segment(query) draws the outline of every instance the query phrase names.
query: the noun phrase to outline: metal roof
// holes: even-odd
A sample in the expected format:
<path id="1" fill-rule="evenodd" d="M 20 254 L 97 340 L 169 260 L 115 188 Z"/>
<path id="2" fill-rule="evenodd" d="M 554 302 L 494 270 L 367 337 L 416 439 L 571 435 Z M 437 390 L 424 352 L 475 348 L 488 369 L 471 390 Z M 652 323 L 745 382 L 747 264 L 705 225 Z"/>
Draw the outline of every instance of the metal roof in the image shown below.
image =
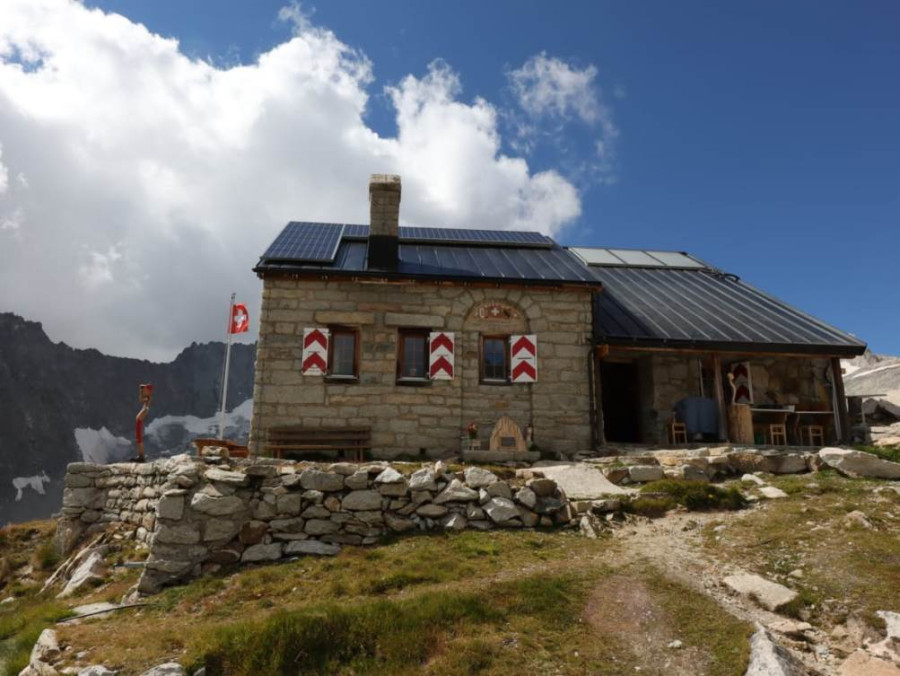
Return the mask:
<path id="1" fill-rule="evenodd" d="M 595 340 L 605 343 L 680 348 L 709 348 L 743 351 L 806 353 L 840 356 L 862 354 L 865 343 L 741 281 L 736 277 L 709 268 L 692 270 L 661 267 L 655 268 L 607 265 L 589 267 L 603 285 L 603 292 L 595 296 L 594 328 Z"/>
<path id="2" fill-rule="evenodd" d="M 253 269 L 259 274 L 274 273 L 298 273 L 411 279 L 438 279 L 533 284 L 570 284 L 599 287 L 599 283 L 582 261 L 548 237 L 532 232 L 423 228 L 400 228 L 399 260 L 397 271 L 369 270 L 367 263 L 367 244 L 368 226 L 362 225 L 289 223 Z M 286 258 L 282 255 L 272 256 L 271 252 L 283 252 L 288 249 L 275 245 L 281 241 L 293 241 L 294 234 L 313 224 L 318 237 L 323 226 L 330 226 L 341 240 L 331 260 L 311 260 L 307 257 Z"/>

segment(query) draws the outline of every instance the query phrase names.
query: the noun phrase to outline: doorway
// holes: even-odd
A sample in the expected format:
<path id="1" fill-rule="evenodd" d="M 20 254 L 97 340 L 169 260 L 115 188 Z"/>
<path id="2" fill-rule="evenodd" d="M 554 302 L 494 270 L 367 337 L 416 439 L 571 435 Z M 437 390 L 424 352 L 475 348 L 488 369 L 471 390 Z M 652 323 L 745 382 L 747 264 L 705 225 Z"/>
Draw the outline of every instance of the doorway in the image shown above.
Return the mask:
<path id="1" fill-rule="evenodd" d="M 640 383 L 638 361 L 622 362 L 601 361 L 600 367 L 602 409 L 606 442 L 631 443 L 639 443 L 641 439 L 640 398 Z"/>

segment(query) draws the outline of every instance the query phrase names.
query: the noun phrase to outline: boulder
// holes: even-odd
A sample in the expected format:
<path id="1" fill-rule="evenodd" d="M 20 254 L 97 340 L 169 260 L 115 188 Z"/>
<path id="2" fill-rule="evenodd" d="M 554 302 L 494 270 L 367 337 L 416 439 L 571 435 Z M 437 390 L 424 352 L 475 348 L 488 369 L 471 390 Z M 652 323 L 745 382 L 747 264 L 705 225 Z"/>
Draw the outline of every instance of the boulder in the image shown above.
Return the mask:
<path id="1" fill-rule="evenodd" d="M 864 650 L 860 649 L 849 656 L 841 665 L 838 672 L 839 676 L 900 676 L 900 667 L 890 662 L 871 655 Z"/>
<path id="2" fill-rule="evenodd" d="M 343 509 L 357 511 L 381 509 L 382 497 L 378 491 L 372 490 L 358 490 L 350 493 L 343 497 L 342 504 Z"/>
<path id="3" fill-rule="evenodd" d="M 55 631 L 50 629 L 44 629 L 40 634 L 31 652 L 30 659 L 32 663 L 38 661 L 46 663 L 50 663 L 56 660 L 60 655 L 60 649 L 57 635 Z"/>
<path id="4" fill-rule="evenodd" d="M 410 475 L 408 484 L 411 491 L 436 491 L 437 489 L 434 472 L 429 468 L 423 468 Z"/>
<path id="5" fill-rule="evenodd" d="M 497 497 L 490 500 L 482 506 L 484 511 L 493 522 L 499 524 L 504 524 L 515 518 L 519 517 L 519 512 L 517 507 L 513 501 L 506 498 Z"/>
<path id="6" fill-rule="evenodd" d="M 292 541 L 287 543 L 284 547 L 284 553 L 289 556 L 299 554 L 308 555 L 331 556 L 338 554 L 341 550 L 341 546 L 338 544 L 327 543 L 314 540 L 303 540 L 301 541 Z"/>
<path id="7" fill-rule="evenodd" d="M 465 482 L 470 488 L 476 489 L 485 487 L 499 480 L 494 473 L 482 468 L 474 466 L 466 467 L 464 472 Z"/>
<path id="8" fill-rule="evenodd" d="M 778 488 L 773 486 L 766 485 L 759 488 L 760 493 L 767 499 L 780 499 L 787 498 L 788 494 Z"/>
<path id="9" fill-rule="evenodd" d="M 735 592 L 753 599 L 761 606 L 766 609 L 775 612 L 794 601 L 799 596 L 796 592 L 784 586 L 767 580 L 757 575 L 749 574 L 741 574 L 724 578 L 724 584 Z"/>
<path id="10" fill-rule="evenodd" d="M 768 467 L 770 472 L 776 474 L 794 474 L 807 472 L 809 468 L 805 454 L 797 453 L 776 453 L 767 455 Z"/>
<path id="11" fill-rule="evenodd" d="M 441 504 L 448 502 L 463 501 L 471 501 L 478 500 L 479 492 L 470 488 L 457 479 L 453 479 L 441 493 L 434 499 L 434 503 Z"/>
<path id="12" fill-rule="evenodd" d="M 330 472 L 325 472 L 313 469 L 308 469 L 300 473 L 300 482 L 302 487 L 307 490 L 315 490 L 325 492 L 331 492 L 343 490 L 344 485 L 344 478 L 341 474 Z"/>
<path id="13" fill-rule="evenodd" d="M 744 676 L 809 676 L 809 671 L 781 645 L 777 643 L 773 636 L 757 624 L 757 630 L 751 638 L 750 643 L 751 652 L 748 667 Z"/>
<path id="14" fill-rule="evenodd" d="M 900 479 L 900 463 L 891 462 L 869 453 L 853 450 L 837 448 L 824 448 L 819 451 L 819 457 L 829 466 L 848 476 L 889 479 L 895 480 Z"/>
<path id="15" fill-rule="evenodd" d="M 102 555 L 99 551 L 93 551 L 85 557 L 75 570 L 63 590 L 58 596 L 58 598 L 64 598 L 73 594 L 85 586 L 99 583 L 104 579 L 108 571 Z"/>

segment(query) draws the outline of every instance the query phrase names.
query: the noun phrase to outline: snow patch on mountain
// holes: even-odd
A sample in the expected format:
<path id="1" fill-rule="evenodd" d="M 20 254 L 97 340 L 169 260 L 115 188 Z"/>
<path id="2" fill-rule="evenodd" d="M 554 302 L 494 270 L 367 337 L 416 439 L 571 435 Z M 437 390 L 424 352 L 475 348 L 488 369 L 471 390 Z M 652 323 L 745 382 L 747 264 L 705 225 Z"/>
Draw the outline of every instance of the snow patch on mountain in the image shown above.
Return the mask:
<path id="1" fill-rule="evenodd" d="M 128 439 L 112 434 L 105 426 L 98 430 L 87 428 L 75 428 L 74 433 L 76 442 L 84 462 L 98 464 L 107 464 L 122 461 L 128 458 L 132 451 L 132 444 Z"/>
<path id="2" fill-rule="evenodd" d="M 29 477 L 17 477 L 12 480 L 12 484 L 17 493 L 15 499 L 17 502 L 22 500 L 25 488 L 30 488 L 41 495 L 45 495 L 44 483 L 50 483 L 50 479 L 45 472 L 40 473 L 42 474 Z"/>
<path id="3" fill-rule="evenodd" d="M 145 442 L 149 452 L 167 455 L 193 451 L 192 440 L 198 437 L 219 437 L 219 415 L 202 418 L 192 415 L 167 415 L 151 420 L 145 428 Z M 243 444 L 248 440 L 254 400 L 248 399 L 225 414 L 225 437 Z"/>

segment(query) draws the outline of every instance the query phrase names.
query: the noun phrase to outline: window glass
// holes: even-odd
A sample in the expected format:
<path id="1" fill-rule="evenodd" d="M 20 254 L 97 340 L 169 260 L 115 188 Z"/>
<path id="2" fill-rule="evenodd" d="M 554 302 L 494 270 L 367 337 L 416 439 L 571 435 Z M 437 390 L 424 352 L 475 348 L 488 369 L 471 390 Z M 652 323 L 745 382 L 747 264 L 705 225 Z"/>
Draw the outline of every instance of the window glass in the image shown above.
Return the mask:
<path id="1" fill-rule="evenodd" d="M 355 332 L 349 331 L 333 331 L 332 336 L 332 344 L 331 375 L 344 376 L 356 376 L 355 368 L 356 338 Z"/>
<path id="2" fill-rule="evenodd" d="M 425 379 L 427 372 L 427 352 L 426 348 L 427 338 L 424 333 L 401 332 L 401 345 L 400 378 L 414 378 Z"/>
<path id="3" fill-rule="evenodd" d="M 482 376 L 484 380 L 497 381 L 507 381 L 507 345 L 508 339 L 500 337 L 483 338 L 482 349 Z"/>

